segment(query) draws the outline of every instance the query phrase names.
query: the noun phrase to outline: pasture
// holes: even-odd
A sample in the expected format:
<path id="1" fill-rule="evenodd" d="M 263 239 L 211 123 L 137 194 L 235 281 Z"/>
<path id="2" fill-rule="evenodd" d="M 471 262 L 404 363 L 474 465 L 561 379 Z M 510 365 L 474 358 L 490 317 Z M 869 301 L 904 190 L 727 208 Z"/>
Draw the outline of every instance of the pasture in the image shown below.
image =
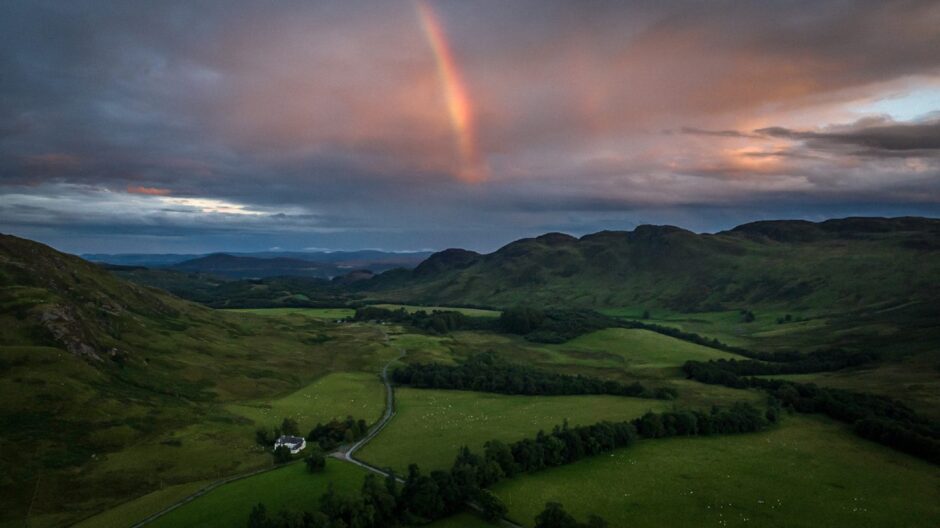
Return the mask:
<path id="1" fill-rule="evenodd" d="M 385 403 L 385 390 L 378 373 L 352 372 L 342 372 L 329 374 L 298 390 L 278 398 L 226 405 L 226 409 L 232 413 L 252 420 L 257 426 L 270 428 L 280 424 L 283 418 L 291 418 L 297 421 L 302 433 L 306 434 L 317 422 L 326 422 L 333 418 L 342 419 L 349 415 L 364 419 L 370 424 L 378 420 L 383 411 Z"/>
<path id="2" fill-rule="evenodd" d="M 778 427 L 765 432 L 745 435 L 648 440 L 631 447 L 569 465 L 509 480 L 493 487 L 509 508 L 509 517 L 528 527 L 547 501 L 560 501 L 570 513 L 582 520 L 592 512 L 602 516 L 613 526 L 657 527 L 742 526 L 780 527 L 863 526 L 926 528 L 940 525 L 940 476 L 930 464 L 860 439 L 845 428 L 818 417 L 789 417 Z"/>
<path id="3" fill-rule="evenodd" d="M 264 503 L 269 513 L 273 514 L 282 509 L 299 511 L 308 510 L 313 511 L 318 508 L 318 500 L 332 482 L 338 492 L 347 493 L 359 490 L 366 471 L 350 464 L 328 458 L 325 471 L 313 474 L 308 473 L 303 463 L 288 464 L 284 467 L 223 485 L 157 519 L 147 526 L 154 528 L 177 528 L 181 527 L 226 528 L 246 525 L 251 508 L 259 502 Z"/>
<path id="4" fill-rule="evenodd" d="M 604 420 L 627 420 L 641 415 L 649 410 L 661 410 L 672 404 L 663 401 L 611 396 L 517 396 L 459 391 L 416 389 L 398 387 L 396 391 L 397 414 L 385 429 L 356 455 L 363 460 L 379 467 L 391 467 L 398 471 L 404 471 L 410 463 L 417 463 L 424 470 L 448 468 L 460 447 L 466 445 L 480 453 L 486 441 L 496 439 L 508 442 L 535 435 L 540 430 L 549 430 L 567 419 L 571 425 L 589 424 Z"/>
<path id="5" fill-rule="evenodd" d="M 550 351 L 565 356 L 554 360 L 567 363 L 573 362 L 595 366 L 618 366 L 626 370 L 639 373 L 646 377 L 656 372 L 662 375 L 674 375 L 682 364 L 689 360 L 704 361 L 719 359 L 741 359 L 737 355 L 645 330 L 636 329 L 610 328 L 589 333 L 562 344 L 542 346 L 544 350 Z"/>

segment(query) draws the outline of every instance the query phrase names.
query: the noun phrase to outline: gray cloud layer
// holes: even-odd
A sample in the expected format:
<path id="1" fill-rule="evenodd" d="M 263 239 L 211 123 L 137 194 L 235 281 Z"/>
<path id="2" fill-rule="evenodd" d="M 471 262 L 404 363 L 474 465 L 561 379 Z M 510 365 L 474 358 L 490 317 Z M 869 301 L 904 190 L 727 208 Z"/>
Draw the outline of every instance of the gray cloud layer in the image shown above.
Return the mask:
<path id="1" fill-rule="evenodd" d="M 84 2 L 7 2 L 0 25 L 0 230 L 40 238 L 69 250 L 189 250 L 311 246 L 413 248 L 462 245 L 489 250 L 511 238 L 553 229 L 579 233 L 655 220 L 709 231 L 759 217 L 822 217 L 845 214 L 940 214 L 940 121 L 934 116 L 907 123 L 854 111 L 875 100 L 912 89 L 940 89 L 940 9 L 936 2 L 660 2 L 428 2 L 438 15 L 467 91 L 477 129 L 475 147 L 491 169 L 488 181 L 469 185 L 458 180 L 461 160 L 436 61 L 411 2 Z"/>

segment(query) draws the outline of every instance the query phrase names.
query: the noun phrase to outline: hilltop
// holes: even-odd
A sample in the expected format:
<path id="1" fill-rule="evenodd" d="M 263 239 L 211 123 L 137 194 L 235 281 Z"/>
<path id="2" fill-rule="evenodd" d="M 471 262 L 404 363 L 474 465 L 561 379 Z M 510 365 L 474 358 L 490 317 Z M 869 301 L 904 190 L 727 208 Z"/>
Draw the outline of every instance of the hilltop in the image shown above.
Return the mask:
<path id="1" fill-rule="evenodd" d="M 395 268 L 413 268 L 429 256 L 431 252 L 391 252 L 376 250 L 358 250 L 354 251 L 315 251 L 303 252 L 273 251 L 246 253 L 239 252 L 200 254 L 85 254 L 81 256 L 87 260 L 112 267 L 148 268 L 154 270 L 173 270 L 191 273 L 211 274 L 221 278 L 260 278 L 286 276 L 328 279 L 344 275 L 355 270 L 368 270 L 372 272 L 380 272 Z"/>
<path id="2" fill-rule="evenodd" d="M 591 307 L 642 306 L 688 312 L 746 308 L 754 306 L 848 310 L 932 300 L 940 294 L 940 220 L 908 217 L 904 218 L 849 218 L 816 223 L 804 221 L 768 221 L 745 224 L 717 234 L 698 234 L 673 226 L 642 225 L 631 231 L 604 231 L 577 238 L 559 232 L 515 241 L 488 255 L 453 248 L 435 254 L 412 270 L 393 270 L 354 286 L 379 298 L 433 304 L 504 306 L 526 304 Z"/>

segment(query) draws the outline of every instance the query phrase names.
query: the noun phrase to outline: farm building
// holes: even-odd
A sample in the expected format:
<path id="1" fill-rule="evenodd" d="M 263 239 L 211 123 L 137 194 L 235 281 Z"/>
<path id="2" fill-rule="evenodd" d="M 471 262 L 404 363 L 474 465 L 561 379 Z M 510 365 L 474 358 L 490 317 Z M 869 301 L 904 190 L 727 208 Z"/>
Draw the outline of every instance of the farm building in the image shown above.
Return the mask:
<path id="1" fill-rule="evenodd" d="M 274 445 L 275 449 L 282 446 L 288 447 L 291 453 L 295 454 L 306 448 L 306 440 L 302 437 L 285 435 L 278 438 Z"/>

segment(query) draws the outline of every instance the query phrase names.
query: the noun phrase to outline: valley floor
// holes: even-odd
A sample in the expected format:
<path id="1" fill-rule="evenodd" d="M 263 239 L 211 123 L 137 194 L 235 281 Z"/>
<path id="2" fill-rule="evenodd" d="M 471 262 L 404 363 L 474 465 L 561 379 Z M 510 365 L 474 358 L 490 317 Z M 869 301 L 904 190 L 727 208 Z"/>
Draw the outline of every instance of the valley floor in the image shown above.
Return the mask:
<path id="1" fill-rule="evenodd" d="M 701 384 L 684 378 L 679 369 L 684 361 L 734 358 L 734 354 L 637 329 L 602 329 L 558 345 L 530 343 L 522 338 L 479 331 L 463 331 L 442 335 L 419 334 L 397 326 L 335 323 L 336 311 L 288 310 L 231 313 L 231 317 L 257 318 L 259 314 L 285 331 L 313 327 L 331 340 L 314 346 L 319 352 L 308 360 L 327 364 L 314 376 L 250 398 L 230 399 L 212 406 L 214 416 L 227 417 L 160 432 L 139 446 L 110 453 L 94 470 L 146 472 L 148 467 L 170 469 L 180 475 L 180 452 L 192 469 L 189 479 L 177 479 L 132 500 L 108 508 L 76 525 L 82 528 L 130 526 L 228 475 L 271 466 L 271 458 L 253 444 L 256 427 L 272 428 L 284 418 L 296 419 L 303 434 L 317 423 L 350 415 L 374 424 L 386 405 L 380 367 L 406 351 L 403 361 L 454 364 L 477 352 L 492 350 L 504 358 L 560 373 L 590 375 L 618 381 L 640 380 L 651 385 L 675 388 L 679 395 L 674 401 L 612 396 L 515 396 L 464 391 L 396 388 L 396 412 L 389 424 L 355 456 L 371 464 L 404 472 L 410 463 L 418 463 L 424 471 L 449 467 L 459 447 L 466 445 L 478 453 L 487 440 L 515 441 L 567 421 L 572 425 L 631 419 L 653 410 L 702 409 L 744 401 L 763 406 L 763 393 Z M 815 415 L 785 415 L 781 423 L 764 432 L 731 436 L 642 440 L 636 446 L 501 482 L 492 489 L 509 508 L 508 518 L 528 528 L 547 501 L 559 501 L 580 520 L 595 512 L 614 526 L 828 526 L 931 527 L 940 525 L 940 476 L 933 465 L 854 436 L 846 426 Z M 269 511 L 315 509 L 319 497 L 331 483 L 342 493 L 358 490 L 366 470 L 329 458 L 325 472 L 310 475 L 299 462 L 220 486 L 147 524 L 156 527 L 224 527 L 245 525 L 251 507 L 262 501 Z M 475 514 L 463 513 L 431 524 L 436 528 L 476 527 L 486 525 Z M 62 526 L 78 519 L 51 511 L 30 515 L 30 526 Z M 191 447 L 228 437 L 219 451 L 203 456 Z M 838 385 L 841 374 L 807 375 L 807 379 Z M 161 442 L 178 438 L 185 449 Z M 8 520 L 1 527 L 22 526 L 22 521 Z M 283 369 L 267 376 L 285 376 Z"/>

